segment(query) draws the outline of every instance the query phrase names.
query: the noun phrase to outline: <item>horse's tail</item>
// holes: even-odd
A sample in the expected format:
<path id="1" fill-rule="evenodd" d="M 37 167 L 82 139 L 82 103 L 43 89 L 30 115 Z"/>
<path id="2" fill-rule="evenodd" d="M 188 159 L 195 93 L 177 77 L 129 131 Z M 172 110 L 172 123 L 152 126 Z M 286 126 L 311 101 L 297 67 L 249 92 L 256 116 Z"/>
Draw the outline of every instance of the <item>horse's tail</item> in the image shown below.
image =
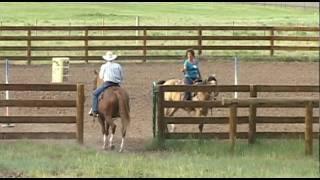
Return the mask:
<path id="1" fill-rule="evenodd" d="M 124 91 L 118 91 L 115 93 L 117 97 L 119 105 L 119 113 L 122 123 L 122 124 L 124 131 L 125 131 L 127 127 L 130 123 L 130 113 L 129 98 L 128 94 L 123 90 Z"/>

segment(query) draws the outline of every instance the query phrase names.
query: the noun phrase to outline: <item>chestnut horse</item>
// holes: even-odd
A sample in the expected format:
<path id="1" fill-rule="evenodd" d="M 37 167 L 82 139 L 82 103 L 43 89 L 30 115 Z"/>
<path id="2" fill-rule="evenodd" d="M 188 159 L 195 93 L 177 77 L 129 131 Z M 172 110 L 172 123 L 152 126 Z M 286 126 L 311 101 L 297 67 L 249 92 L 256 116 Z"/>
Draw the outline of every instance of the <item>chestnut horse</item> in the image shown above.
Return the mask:
<path id="1" fill-rule="evenodd" d="M 129 96 L 125 89 L 121 87 L 117 86 L 112 86 L 103 92 L 102 92 L 99 98 L 98 109 L 99 114 L 98 119 L 102 129 L 103 139 L 104 143 L 103 145 L 103 149 L 107 149 L 107 138 L 109 134 L 109 129 L 111 126 L 112 132 L 109 141 L 109 147 L 111 150 L 114 149 L 114 145 L 112 143 L 113 139 L 116 129 L 116 125 L 114 122 L 115 118 L 121 118 L 122 130 L 121 128 L 122 138 L 120 149 L 119 152 L 122 152 L 124 147 L 124 141 L 126 134 L 127 128 L 130 122 L 130 113 L 129 100 Z M 94 90 L 104 82 L 100 79 L 97 71 L 94 71 L 95 77 L 93 83 Z"/>

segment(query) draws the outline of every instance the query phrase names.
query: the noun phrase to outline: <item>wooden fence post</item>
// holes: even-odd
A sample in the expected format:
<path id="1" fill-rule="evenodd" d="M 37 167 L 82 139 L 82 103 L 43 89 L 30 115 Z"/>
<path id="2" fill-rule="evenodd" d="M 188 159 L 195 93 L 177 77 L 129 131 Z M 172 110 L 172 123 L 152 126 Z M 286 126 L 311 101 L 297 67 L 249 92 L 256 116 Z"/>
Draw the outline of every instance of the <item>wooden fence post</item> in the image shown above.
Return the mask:
<path id="1" fill-rule="evenodd" d="M 0 21 L 0 27 L 4 26 L 3 25 L 2 18 Z M 0 32 L 0 37 L 2 34 L 2 29 Z"/>
<path id="2" fill-rule="evenodd" d="M 104 21 L 104 17 L 103 16 L 102 23 L 103 28 L 105 25 Z M 102 35 L 104 36 L 105 35 L 105 31 L 103 29 L 102 31 Z"/>
<path id="3" fill-rule="evenodd" d="M 163 119 L 164 115 L 164 109 L 163 105 L 164 97 L 164 92 L 162 86 L 158 86 L 158 99 L 157 103 L 158 111 L 157 117 L 158 131 L 158 142 L 161 147 L 164 143 L 165 137 L 165 127 L 166 125 Z"/>
<path id="4" fill-rule="evenodd" d="M 153 90 L 152 94 L 153 98 L 153 112 L 152 116 L 153 122 L 153 135 L 154 139 L 156 137 L 157 127 L 157 118 L 156 120 L 157 116 L 157 107 L 158 99 L 157 101 L 158 97 L 158 91 L 156 82 L 153 82 Z"/>
<path id="5" fill-rule="evenodd" d="M 140 21 L 139 16 L 136 16 L 136 27 L 139 27 L 140 25 Z M 138 30 L 136 30 L 136 35 L 137 37 L 140 36 L 140 31 Z M 136 41 L 136 45 L 137 45 L 139 41 L 137 39 Z"/>
<path id="6" fill-rule="evenodd" d="M 253 144 L 255 142 L 256 126 L 256 106 L 254 105 L 250 105 L 249 110 L 249 127 L 248 138 L 248 142 L 249 144 Z M 256 86 L 251 84 L 250 87 L 250 97 L 257 97 L 257 95 Z"/>
<path id="7" fill-rule="evenodd" d="M 87 64 L 88 62 L 88 29 L 86 29 L 85 32 L 85 42 L 84 40 L 85 48 L 85 60 Z"/>
<path id="8" fill-rule="evenodd" d="M 69 18 L 69 27 L 71 27 L 71 20 Z M 71 36 L 71 30 L 69 30 L 69 36 Z"/>
<path id="9" fill-rule="evenodd" d="M 37 18 L 35 21 L 35 27 L 37 27 L 38 21 L 37 23 Z M 35 30 L 35 36 L 37 36 L 37 30 Z"/>
<path id="10" fill-rule="evenodd" d="M 31 63 L 31 29 L 28 29 L 28 34 L 27 49 L 27 57 L 28 65 L 32 64 Z"/>
<path id="11" fill-rule="evenodd" d="M 147 34 L 147 30 L 145 28 L 143 31 L 143 38 L 144 36 L 143 41 L 143 62 L 146 62 L 147 56 L 146 58 L 147 54 L 147 47 L 146 49 L 147 42 L 147 38 L 146 40 L 147 36 L 146 38 Z"/>
<path id="12" fill-rule="evenodd" d="M 236 104 L 232 104 L 230 105 L 230 109 L 229 126 L 229 137 L 231 144 L 231 150 L 232 154 L 234 152 L 236 136 L 237 122 L 237 106 Z"/>
<path id="13" fill-rule="evenodd" d="M 202 31 L 200 28 L 198 31 L 199 40 L 198 41 L 198 49 L 199 47 L 198 51 L 198 55 L 201 55 L 202 53 Z"/>
<path id="14" fill-rule="evenodd" d="M 274 30 L 273 27 L 270 31 L 270 38 L 271 36 L 270 43 L 270 55 L 273 56 L 274 54 Z"/>
<path id="15" fill-rule="evenodd" d="M 308 155 L 312 155 L 313 149 L 313 128 L 312 130 L 313 122 L 313 111 L 312 102 L 308 102 L 306 105 L 305 125 L 305 154 Z"/>
<path id="16" fill-rule="evenodd" d="M 77 111 L 76 119 L 77 125 L 77 131 L 76 135 L 77 137 L 78 143 L 83 144 L 84 131 L 83 127 L 84 123 L 84 85 L 82 84 L 77 84 L 77 101 L 76 99 Z"/>

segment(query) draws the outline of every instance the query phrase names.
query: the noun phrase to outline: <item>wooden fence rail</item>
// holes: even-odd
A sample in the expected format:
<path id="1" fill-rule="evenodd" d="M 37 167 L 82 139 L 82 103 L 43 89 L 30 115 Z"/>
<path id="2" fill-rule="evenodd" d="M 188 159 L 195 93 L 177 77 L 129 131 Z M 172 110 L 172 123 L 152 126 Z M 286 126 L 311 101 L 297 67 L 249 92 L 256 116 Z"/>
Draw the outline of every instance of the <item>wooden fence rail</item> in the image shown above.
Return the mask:
<path id="1" fill-rule="evenodd" d="M 75 116 L 13 116 L 15 115 L 7 116 L 0 116 L 0 123 L 38 123 L 42 124 L 47 123 L 54 124 L 58 123 L 69 124 L 76 124 L 77 128 L 76 133 L 72 132 L 0 132 L 0 139 L 18 139 L 22 138 L 41 139 L 45 138 L 62 139 L 72 139 L 76 138 L 81 145 L 83 142 L 83 128 L 84 98 L 84 85 L 80 84 L 75 85 L 73 84 L 7 84 L 0 84 L 0 91 L 64 91 L 72 91 L 77 93 L 75 100 L 25 100 L 21 99 L 17 100 L 16 99 L 8 100 L 0 100 L 0 108 L 3 107 L 48 107 L 52 108 L 63 107 L 76 108 L 77 112 Z"/>
<path id="2" fill-rule="evenodd" d="M 313 108 L 315 104 L 319 104 L 319 98 L 264 98 L 250 98 L 248 99 L 225 99 L 224 98 L 223 103 L 229 105 L 230 107 L 230 137 L 231 143 L 233 148 L 235 144 L 236 134 L 236 127 L 237 123 L 236 118 L 236 107 L 239 105 L 245 105 L 247 106 L 254 105 L 257 107 L 264 104 L 276 105 L 277 104 L 285 104 L 304 105 L 305 107 L 306 114 L 305 115 L 305 153 L 306 155 L 310 155 L 312 154 L 313 144 L 313 131 L 312 127 L 313 123 L 312 118 L 313 120 L 312 114 L 313 116 Z M 254 117 L 251 119 L 255 119 Z"/>
<path id="3" fill-rule="evenodd" d="M 177 85 L 173 86 L 165 85 L 159 85 L 157 92 L 158 97 L 157 102 L 157 121 L 159 142 L 162 143 L 167 138 L 230 138 L 233 150 L 236 138 L 247 138 L 250 144 L 254 143 L 256 136 L 260 137 L 273 138 L 277 137 L 296 138 L 305 136 L 306 146 L 305 154 L 312 154 L 312 139 L 318 137 L 319 132 L 312 132 L 312 124 L 319 123 L 319 117 L 313 116 L 313 109 L 319 107 L 319 98 L 312 97 L 290 98 L 258 98 L 258 92 L 289 92 L 293 93 L 298 92 L 308 92 L 319 93 L 319 86 L 313 85 L 298 85 L 294 86 L 290 85 L 218 85 L 220 86 L 200 85 L 196 86 L 192 85 Z M 217 89 L 221 92 L 247 92 L 249 97 L 245 98 L 231 99 L 225 99 L 213 101 L 164 101 L 164 92 L 202 91 L 213 92 Z M 229 117 L 168 117 L 164 115 L 165 108 L 171 108 L 174 107 L 178 108 L 189 107 L 230 108 L 230 113 Z M 165 131 L 167 124 L 200 124 L 198 123 L 209 124 L 229 124 L 229 133 L 224 132 L 196 133 L 187 132 L 183 133 L 170 133 Z M 299 132 L 256 132 L 256 123 L 268 123 L 283 124 L 304 123 L 306 127 L 305 133 Z M 290 108 L 305 108 L 306 112 L 305 116 L 291 117 L 293 116 L 256 116 L 257 108 L 275 108 L 273 107 Z M 249 128 L 248 133 L 240 132 L 236 132 L 237 124 L 249 124 Z M 249 111 L 249 116 L 237 116 L 237 108 L 247 108 Z"/>
<path id="4" fill-rule="evenodd" d="M 71 51 L 77 51 L 84 52 L 84 55 L 80 55 L 70 56 L 70 60 L 83 60 L 87 63 L 92 60 L 101 60 L 101 56 L 94 55 L 92 52 L 97 51 L 114 50 L 121 51 L 141 51 L 138 54 L 126 56 L 120 56 L 119 59 L 142 59 L 143 61 L 155 59 L 173 59 L 182 58 L 181 56 L 173 55 L 148 55 L 148 51 L 158 50 L 163 51 L 167 50 L 182 51 L 191 48 L 198 50 L 198 55 L 203 55 L 205 50 L 249 50 L 270 51 L 270 55 L 274 55 L 274 51 L 319 51 L 319 46 L 301 46 L 301 42 L 319 42 L 320 38 L 317 34 L 313 36 L 307 35 L 289 35 L 281 36 L 276 33 L 284 31 L 307 32 L 320 32 L 320 27 L 284 27 L 262 26 L 0 26 L 0 31 L 17 32 L 21 32 L 14 35 L 0 35 L 0 42 L 24 41 L 27 42 L 25 46 L 8 46 L 0 45 L 0 50 L 6 52 L 26 52 L 26 56 L 13 56 L 8 53 L 2 53 L 0 60 L 7 58 L 15 61 L 28 60 L 29 64 L 33 61 L 46 60 L 62 55 L 33 56 L 33 52 Z M 237 35 L 206 35 L 205 31 L 215 31 L 232 32 L 236 30 L 249 32 L 252 31 L 265 31 L 270 32 L 269 35 L 262 36 L 260 35 L 245 35 L 241 36 Z M 119 35 L 99 36 L 89 34 L 95 31 L 116 31 L 120 34 L 126 31 L 143 31 L 142 35 L 135 36 Z M 92 45 L 91 41 L 131 41 L 142 41 L 141 45 L 129 45 L 125 42 L 115 45 L 102 46 Z M 197 43 L 193 45 L 148 45 L 150 41 L 161 41 L 196 41 Z M 182 35 L 165 36 L 161 35 L 152 35 L 152 31 L 191 31 L 198 32 L 194 35 L 187 36 L 182 33 Z M 241 41 L 251 41 L 251 45 L 207 45 L 206 41 L 237 41 L 241 44 Z M 77 45 L 67 46 L 55 44 L 58 41 L 68 41 L 79 42 Z M 81 32 L 81 35 L 55 35 L 56 31 L 69 32 Z M 282 45 L 275 44 L 283 41 L 293 41 L 298 43 L 292 46 Z M 47 41 L 51 43 L 47 46 L 35 46 L 34 43 L 38 41 Z M 269 45 L 256 45 L 257 41 L 270 42 Z M 41 31 L 47 33 L 44 35 L 38 35 Z M 25 36 L 20 34 L 26 32 Z"/>

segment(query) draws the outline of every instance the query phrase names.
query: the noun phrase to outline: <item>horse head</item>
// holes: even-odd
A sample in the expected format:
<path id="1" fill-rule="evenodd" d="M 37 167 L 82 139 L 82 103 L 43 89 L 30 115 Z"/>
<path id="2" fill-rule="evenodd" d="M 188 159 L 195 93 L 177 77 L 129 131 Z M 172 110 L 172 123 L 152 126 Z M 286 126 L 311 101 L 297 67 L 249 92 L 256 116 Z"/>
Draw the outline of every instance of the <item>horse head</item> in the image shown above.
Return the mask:
<path id="1" fill-rule="evenodd" d="M 215 75 L 216 74 L 212 74 L 208 76 L 208 78 L 203 81 L 202 80 L 198 80 L 194 83 L 197 85 L 213 85 L 217 87 L 218 83 L 216 78 Z M 217 97 L 219 93 L 217 88 L 215 88 L 214 95 L 213 94 L 213 99 L 216 100 L 216 96 Z"/>
<path id="2" fill-rule="evenodd" d="M 214 93 L 214 97 L 213 95 L 214 100 L 215 100 L 219 93 L 218 88 L 217 89 L 218 82 L 216 78 L 216 75 L 215 74 L 211 74 L 211 76 L 210 74 L 206 80 L 205 80 L 204 84 L 213 85 L 217 86 L 216 87 Z"/>
<path id="3" fill-rule="evenodd" d="M 206 80 L 205 80 L 204 84 L 213 85 L 217 85 L 217 78 L 216 80 L 215 74 L 211 74 L 211 76 L 210 74 Z"/>
<path id="4" fill-rule="evenodd" d="M 103 80 L 99 78 L 99 73 L 95 70 L 94 71 L 93 87 L 93 90 L 95 90 L 95 89 L 103 84 Z"/>

